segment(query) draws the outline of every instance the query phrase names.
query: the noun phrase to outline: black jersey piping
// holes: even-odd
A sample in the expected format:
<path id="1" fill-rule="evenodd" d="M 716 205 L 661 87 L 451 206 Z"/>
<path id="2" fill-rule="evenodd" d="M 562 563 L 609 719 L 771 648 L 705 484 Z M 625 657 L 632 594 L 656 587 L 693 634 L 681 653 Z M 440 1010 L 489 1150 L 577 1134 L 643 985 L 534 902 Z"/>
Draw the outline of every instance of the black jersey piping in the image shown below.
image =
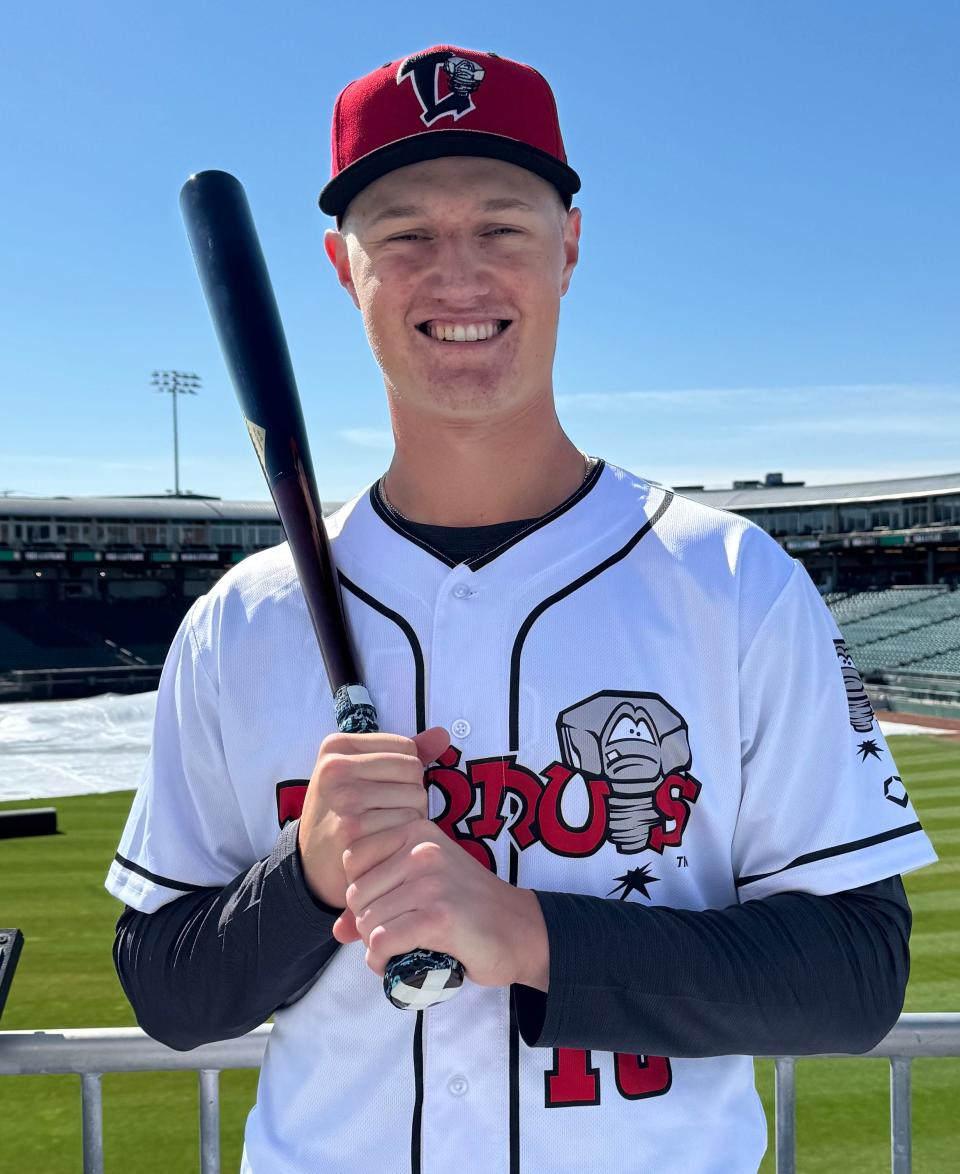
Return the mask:
<path id="1" fill-rule="evenodd" d="M 653 529 L 668 509 L 675 495 L 665 490 L 663 500 L 650 518 L 620 549 L 564 587 L 542 601 L 530 612 L 519 629 L 511 655 L 509 701 L 509 746 L 511 753 L 519 753 L 519 727 L 520 665 L 524 643 L 535 622 L 552 606 L 578 590 L 629 555 L 643 538 Z M 508 1052 L 509 1057 L 509 1174 L 520 1174 L 519 1061 L 519 1027 L 513 998 L 510 1004 Z M 519 879 L 519 853 L 514 843 L 509 840 L 509 882 L 517 886 Z"/>
<path id="2" fill-rule="evenodd" d="M 906 825 L 854 841 L 801 855 L 782 867 L 765 873 L 747 876 L 736 879 L 735 886 L 739 888 L 779 874 L 793 868 L 820 860 L 834 857 L 856 851 L 923 830 L 920 821 Z"/>
<path id="3" fill-rule="evenodd" d="M 538 529 L 559 517 L 583 499 L 597 483 L 603 471 L 604 463 L 603 459 L 597 459 L 596 463 L 589 471 L 583 482 L 575 492 L 551 511 L 533 522 L 526 528 L 488 552 L 468 561 L 467 565 L 475 571 L 489 564 L 511 547 L 525 538 Z"/>
<path id="4" fill-rule="evenodd" d="M 119 854 L 119 851 L 114 858 L 122 867 L 141 876 L 150 881 L 170 889 L 185 892 L 203 892 L 208 886 L 193 885 L 156 874 Z"/>
<path id="5" fill-rule="evenodd" d="M 401 615 L 359 587 L 338 569 L 337 576 L 342 589 L 346 589 L 359 600 L 396 625 L 407 639 L 413 656 L 415 672 L 415 707 L 417 732 L 422 732 L 426 727 L 425 673 L 423 653 L 413 626 Z M 423 1011 L 418 1011 L 413 1031 L 412 1052 L 414 1083 L 414 1102 L 411 1121 L 410 1150 L 410 1164 L 411 1174 L 421 1174 L 422 1118 L 424 1093 L 423 1064 Z"/>
<path id="6" fill-rule="evenodd" d="M 366 592 L 344 575 L 339 569 L 337 574 L 340 585 L 381 615 L 395 623 L 407 638 L 414 661 L 415 674 L 416 729 L 421 732 L 426 728 L 425 679 L 424 657 L 414 628 L 405 618 Z"/>
<path id="7" fill-rule="evenodd" d="M 536 519 L 528 526 L 491 550 L 466 561 L 464 565 L 474 571 L 481 569 L 538 529 L 550 523 L 578 503 L 598 482 L 606 463 L 599 457 L 577 490 L 569 497 L 548 513 Z M 407 540 L 412 542 L 450 568 L 461 565 L 457 560 L 452 559 L 407 528 L 396 514 L 388 508 L 382 494 L 381 479 L 372 485 L 369 492 L 370 502 L 377 515 L 388 525 Z"/>
<path id="8" fill-rule="evenodd" d="M 381 495 L 380 480 L 370 487 L 369 496 L 371 505 L 377 515 L 391 528 L 408 541 L 416 545 L 450 568 L 459 564 L 403 526 L 402 521 L 391 511 L 386 506 Z"/>
<path id="9" fill-rule="evenodd" d="M 413 1058 L 415 1095 L 411 1129 L 411 1174 L 420 1174 L 421 1164 L 422 1113 L 423 1105 L 423 1021 L 424 1011 L 416 1011 L 416 1021 L 413 1038 Z"/>
<path id="10" fill-rule="evenodd" d="M 635 534 L 620 549 L 564 587 L 542 601 L 531 611 L 519 629 L 511 655 L 509 713 L 510 717 L 509 744 L 511 752 L 519 751 L 519 671 L 523 645 L 534 623 L 553 605 L 581 588 L 627 556 L 661 519 L 673 500 L 674 494 L 665 490 L 663 500 L 655 512 Z"/>

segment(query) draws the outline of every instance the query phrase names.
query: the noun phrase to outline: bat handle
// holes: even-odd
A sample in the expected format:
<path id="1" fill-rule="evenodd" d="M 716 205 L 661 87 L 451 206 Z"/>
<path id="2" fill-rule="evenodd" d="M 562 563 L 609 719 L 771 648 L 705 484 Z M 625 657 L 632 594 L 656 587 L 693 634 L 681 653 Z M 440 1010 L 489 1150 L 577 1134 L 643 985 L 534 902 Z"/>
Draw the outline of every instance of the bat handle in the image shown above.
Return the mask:
<path id="1" fill-rule="evenodd" d="M 386 997 L 396 1007 L 402 1009 L 422 1010 L 451 998 L 460 988 L 464 979 L 464 965 L 449 954 L 428 950 L 416 949 L 390 959 L 385 970 L 383 984 Z M 379 730 L 376 711 L 367 691 L 361 684 L 348 684 L 338 688 L 334 696 L 337 725 L 342 733 L 370 733 Z"/>

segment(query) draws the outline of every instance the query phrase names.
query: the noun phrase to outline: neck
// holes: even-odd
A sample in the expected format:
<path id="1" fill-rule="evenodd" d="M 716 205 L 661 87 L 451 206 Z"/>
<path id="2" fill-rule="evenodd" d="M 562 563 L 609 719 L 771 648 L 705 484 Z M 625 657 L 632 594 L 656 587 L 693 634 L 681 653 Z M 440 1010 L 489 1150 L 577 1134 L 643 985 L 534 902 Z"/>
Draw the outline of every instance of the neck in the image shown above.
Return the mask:
<path id="1" fill-rule="evenodd" d="M 505 420 L 463 423 L 455 421 L 431 421 L 428 429 L 394 417 L 395 452 L 385 478 L 385 492 L 392 506 L 411 521 L 448 526 L 479 526 L 542 516 L 574 493 L 585 477 L 584 457 L 563 432 L 551 403 L 547 418 L 542 408 L 528 419 L 518 415 Z"/>

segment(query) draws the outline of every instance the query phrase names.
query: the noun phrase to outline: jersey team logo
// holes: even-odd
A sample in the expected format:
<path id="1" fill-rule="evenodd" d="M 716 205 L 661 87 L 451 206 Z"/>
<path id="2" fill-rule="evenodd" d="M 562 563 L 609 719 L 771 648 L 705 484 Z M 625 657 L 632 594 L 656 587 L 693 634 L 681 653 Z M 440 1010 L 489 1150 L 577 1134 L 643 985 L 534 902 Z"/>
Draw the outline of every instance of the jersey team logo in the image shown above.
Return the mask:
<path id="1" fill-rule="evenodd" d="M 538 771 L 517 762 L 515 754 L 461 762 L 461 751 L 452 745 L 425 774 L 425 781 L 442 795 L 444 807 L 434 822 L 486 867 L 496 872 L 491 845 L 505 830 L 519 851 L 538 843 L 556 855 L 574 858 L 591 856 L 609 842 L 618 853 L 631 855 L 646 851 L 662 854 L 667 847 L 679 847 L 702 785 L 690 772 L 692 758 L 686 721 L 657 693 L 603 690 L 568 707 L 556 718 L 561 757 Z M 296 779 L 277 784 L 278 815 L 281 826 L 301 814 L 308 780 Z M 640 882 L 652 883 L 651 874 L 635 869 L 617 879 L 628 882 L 623 892 L 636 891 L 648 896 Z M 577 822 L 570 821 L 571 806 L 582 813 Z"/>
<path id="2" fill-rule="evenodd" d="M 428 127 L 444 117 L 451 117 L 456 121 L 475 109 L 472 97 L 483 81 L 485 70 L 476 63 L 446 49 L 408 58 L 399 65 L 397 76 L 398 85 L 409 79 L 423 112 L 420 120 Z M 441 96 L 441 78 L 445 79 L 448 92 Z"/>

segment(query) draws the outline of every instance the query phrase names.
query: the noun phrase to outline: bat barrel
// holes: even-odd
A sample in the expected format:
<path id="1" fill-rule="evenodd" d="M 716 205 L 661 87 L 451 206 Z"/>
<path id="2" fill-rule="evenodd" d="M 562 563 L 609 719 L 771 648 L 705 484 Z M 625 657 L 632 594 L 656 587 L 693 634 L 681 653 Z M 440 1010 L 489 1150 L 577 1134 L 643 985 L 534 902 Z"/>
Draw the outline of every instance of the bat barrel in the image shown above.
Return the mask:
<path id="1" fill-rule="evenodd" d="M 298 470 L 301 464 L 312 483 L 313 473 L 298 391 L 272 286 L 243 186 L 235 177 L 223 171 L 209 170 L 192 175 L 181 189 L 180 204 L 204 293 L 236 392 L 271 490 L 275 481 Z"/>

